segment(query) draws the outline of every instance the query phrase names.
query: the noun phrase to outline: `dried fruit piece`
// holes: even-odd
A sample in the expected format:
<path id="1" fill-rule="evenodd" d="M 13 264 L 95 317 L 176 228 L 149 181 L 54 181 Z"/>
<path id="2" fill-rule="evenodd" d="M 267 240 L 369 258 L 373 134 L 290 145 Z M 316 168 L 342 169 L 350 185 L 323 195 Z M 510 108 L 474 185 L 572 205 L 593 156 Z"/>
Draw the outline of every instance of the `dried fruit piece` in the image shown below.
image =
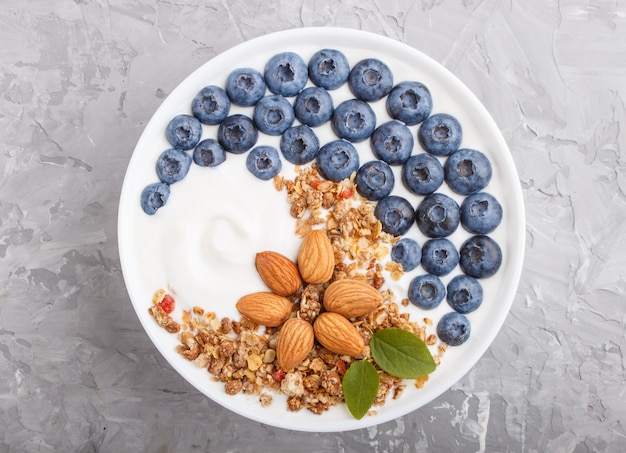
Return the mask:
<path id="1" fill-rule="evenodd" d="M 175 305 L 175 299 L 171 296 L 167 294 L 165 294 L 160 302 L 157 304 L 165 313 L 170 314 L 174 311 Z"/>
<path id="2" fill-rule="evenodd" d="M 244 296 L 237 302 L 236 307 L 241 314 L 257 324 L 273 327 L 279 326 L 288 319 L 291 309 L 291 302 L 286 298 L 270 292 L 258 292 Z"/>
<path id="3" fill-rule="evenodd" d="M 276 252 L 268 251 L 257 253 L 255 261 L 256 268 L 261 278 L 271 291 L 280 296 L 288 296 L 292 295 L 298 291 L 302 285 L 302 281 L 297 267 L 295 263 L 285 256 Z"/>
<path id="4" fill-rule="evenodd" d="M 324 306 L 327 311 L 337 313 L 347 318 L 361 316 L 369 313 L 376 309 L 381 303 L 381 296 L 379 292 L 365 281 L 350 279 L 342 279 L 334 282 L 327 288 L 324 297 Z"/>
<path id="5" fill-rule="evenodd" d="M 291 318 L 285 322 L 280 331 L 278 338 L 276 350 L 277 359 L 281 369 L 287 371 L 293 368 L 302 362 L 314 346 L 314 333 L 312 325 L 308 322 L 300 318 Z"/>
<path id="6" fill-rule="evenodd" d="M 332 276 L 334 268 L 334 253 L 332 245 L 325 231 L 319 230 L 312 230 L 304 239 L 298 255 L 298 267 L 303 280 L 309 283 L 324 283 L 330 280 Z"/>
<path id="7" fill-rule="evenodd" d="M 317 317 L 313 327 L 314 329 L 315 338 L 327 349 L 338 354 L 352 356 L 358 356 L 364 351 L 364 341 L 355 328 L 345 317 L 336 313 L 328 312 L 324 312 Z"/>

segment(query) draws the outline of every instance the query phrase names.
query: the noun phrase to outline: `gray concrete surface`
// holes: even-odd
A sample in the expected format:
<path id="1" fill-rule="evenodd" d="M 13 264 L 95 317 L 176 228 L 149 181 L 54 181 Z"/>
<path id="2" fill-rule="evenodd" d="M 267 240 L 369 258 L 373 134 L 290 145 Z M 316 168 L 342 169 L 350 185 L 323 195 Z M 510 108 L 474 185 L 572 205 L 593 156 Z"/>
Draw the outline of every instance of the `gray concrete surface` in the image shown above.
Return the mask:
<path id="1" fill-rule="evenodd" d="M 314 1 L 4 0 L 0 1 L 0 404 L 0 451 L 189 452 L 327 451 L 556 452 L 626 451 L 626 333 L 626 126 L 626 3 L 622 0 L 526 0 Z M 295 27 L 327 25 L 361 29 L 393 37 L 426 53 L 448 68 L 476 93 L 500 127 L 516 162 L 527 208 L 527 256 L 518 294 L 506 323 L 488 353 L 460 382 L 423 409 L 373 428 L 337 434 L 294 433 L 258 424 L 225 410 L 200 394 L 171 369 L 142 330 L 125 290 L 117 250 L 116 215 L 122 180 L 132 151 L 147 121 L 168 93 L 200 64 L 238 43 L 269 32 Z"/>

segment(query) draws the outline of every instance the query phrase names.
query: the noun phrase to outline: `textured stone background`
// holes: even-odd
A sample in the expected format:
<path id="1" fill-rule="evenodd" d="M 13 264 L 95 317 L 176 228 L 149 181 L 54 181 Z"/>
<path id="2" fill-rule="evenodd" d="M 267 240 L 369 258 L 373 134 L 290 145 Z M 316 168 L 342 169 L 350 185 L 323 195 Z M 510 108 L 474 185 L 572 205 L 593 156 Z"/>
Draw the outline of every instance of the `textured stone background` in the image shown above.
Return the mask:
<path id="1" fill-rule="evenodd" d="M 622 0 L 466 0 L 260 1 L 56 0 L 0 0 L 0 451 L 166 451 L 375 451 L 622 452 L 626 450 L 625 324 L 626 320 L 626 156 L 626 3 Z M 327 25 L 357 28 L 393 37 L 425 52 L 451 70 L 477 94 L 501 128 L 517 164 L 527 209 L 527 257 L 519 291 L 509 318 L 488 353 L 458 384 L 420 411 L 371 429 L 335 434 L 293 433 L 261 425 L 229 412 L 199 394 L 170 368 L 142 330 L 124 289 L 116 243 L 117 204 L 125 167 L 143 128 L 163 99 L 184 77 L 208 59 L 242 41 L 280 29 Z"/>

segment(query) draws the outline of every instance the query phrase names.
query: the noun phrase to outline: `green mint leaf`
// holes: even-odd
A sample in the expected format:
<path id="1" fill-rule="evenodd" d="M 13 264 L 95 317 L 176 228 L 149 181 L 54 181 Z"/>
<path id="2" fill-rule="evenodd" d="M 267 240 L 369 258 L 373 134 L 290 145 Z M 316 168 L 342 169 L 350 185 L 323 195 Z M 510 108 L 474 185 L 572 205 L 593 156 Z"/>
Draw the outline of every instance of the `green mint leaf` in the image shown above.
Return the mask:
<path id="1" fill-rule="evenodd" d="M 379 330 L 375 333 L 370 341 L 370 349 L 373 359 L 380 368 L 391 375 L 399 378 L 414 379 L 427 375 L 434 371 L 436 367 L 434 360 L 428 348 L 424 342 L 411 332 L 398 328 L 387 328 Z"/>
<path id="2" fill-rule="evenodd" d="M 352 363 L 344 375 L 342 382 L 342 390 L 346 404 L 350 412 L 356 419 L 360 419 L 366 414 L 373 403 L 377 395 L 380 380 L 376 368 L 369 362 L 365 360 L 360 360 Z"/>

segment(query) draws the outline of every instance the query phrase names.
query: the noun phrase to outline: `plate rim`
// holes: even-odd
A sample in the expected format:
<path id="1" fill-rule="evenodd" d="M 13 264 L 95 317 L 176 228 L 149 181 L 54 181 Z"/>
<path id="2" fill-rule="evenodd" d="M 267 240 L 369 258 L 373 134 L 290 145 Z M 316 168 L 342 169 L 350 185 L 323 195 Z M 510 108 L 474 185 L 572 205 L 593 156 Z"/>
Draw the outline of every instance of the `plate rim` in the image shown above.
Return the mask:
<path id="1" fill-rule="evenodd" d="M 182 80 L 161 103 L 145 126 L 130 157 L 121 188 L 117 222 L 118 250 L 123 277 L 129 297 L 143 328 L 158 351 L 182 378 L 202 394 L 223 407 L 248 419 L 280 428 L 307 432 L 338 432 L 366 428 L 405 416 L 421 408 L 443 394 L 466 375 L 478 362 L 489 348 L 502 328 L 512 306 L 522 274 L 525 250 L 525 231 L 526 225 L 524 201 L 518 172 L 510 150 L 501 132 L 493 118 L 477 96 L 456 76 L 444 66 L 420 50 L 408 44 L 380 34 L 356 29 L 337 27 L 303 27 L 284 30 L 262 35 L 237 44 L 216 55 L 199 66 Z M 493 322 L 497 327 L 489 331 L 479 350 L 473 350 L 471 356 L 475 358 L 469 366 L 465 366 L 452 383 L 436 386 L 437 390 L 426 402 L 410 411 L 400 414 L 379 415 L 328 426 L 328 424 L 312 425 L 292 424 L 293 417 L 273 421 L 247 413 L 236 404 L 237 399 L 227 395 L 227 402 L 208 393 L 185 375 L 184 364 L 173 357 L 157 339 L 147 325 L 148 318 L 139 311 L 139 306 L 132 297 L 132 282 L 127 281 L 128 268 L 126 251 L 122 246 L 127 237 L 124 227 L 126 203 L 131 203 L 127 194 L 132 167 L 139 156 L 139 151 L 150 136 L 153 120 L 166 110 L 186 84 L 200 73 L 207 66 L 234 53 L 278 40 L 288 40 L 297 36 L 299 41 L 307 36 L 313 38 L 321 32 L 333 35 L 339 39 L 343 36 L 352 39 L 359 37 L 369 41 L 374 40 L 381 47 L 387 46 L 412 53 L 429 64 L 429 71 L 433 70 L 445 77 L 445 84 L 451 83 L 469 101 L 473 111 L 480 114 L 479 122 L 487 124 L 501 151 L 501 156 L 507 168 L 516 176 L 515 183 L 511 183 L 512 195 L 516 202 L 516 209 L 512 213 L 515 219 L 511 224 L 517 241 L 512 245 L 516 259 L 510 263 L 512 267 L 511 274 L 514 284 L 510 284 L 506 292 L 507 306 Z M 138 204 L 138 195 L 134 198 Z"/>

